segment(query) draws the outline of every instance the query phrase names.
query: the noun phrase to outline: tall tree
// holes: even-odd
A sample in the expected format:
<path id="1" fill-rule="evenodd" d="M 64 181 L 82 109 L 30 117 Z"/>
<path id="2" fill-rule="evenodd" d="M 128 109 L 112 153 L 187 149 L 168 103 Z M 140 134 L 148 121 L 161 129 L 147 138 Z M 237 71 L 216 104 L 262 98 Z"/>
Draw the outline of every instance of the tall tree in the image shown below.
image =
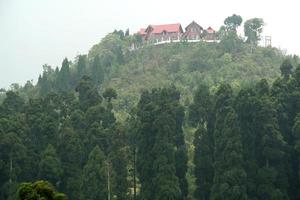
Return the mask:
<path id="1" fill-rule="evenodd" d="M 77 76 L 79 80 L 82 76 L 86 75 L 85 74 L 87 69 L 87 56 L 85 55 L 80 55 L 78 56 L 77 69 Z"/>
<path id="2" fill-rule="evenodd" d="M 224 21 L 225 27 L 226 25 L 227 30 L 236 32 L 237 31 L 236 29 L 241 25 L 242 21 L 242 17 L 239 15 L 234 14 L 231 16 L 227 17 Z"/>
<path id="3" fill-rule="evenodd" d="M 141 97 L 138 108 L 138 115 L 140 122 L 138 141 L 138 152 L 137 167 L 139 174 L 139 178 L 141 182 L 141 198 L 148 199 L 163 199 L 163 197 L 170 199 L 185 199 L 187 187 L 185 177 L 186 169 L 186 151 L 183 143 L 182 126 L 183 115 L 179 100 L 180 95 L 176 89 L 172 88 L 166 89 L 158 89 L 151 92 L 144 92 Z"/>
<path id="4" fill-rule="evenodd" d="M 295 155 L 296 159 L 294 161 L 295 164 L 293 166 L 295 169 L 296 173 L 293 173 L 297 175 L 297 182 L 296 180 L 294 184 L 299 185 L 300 181 L 300 115 L 299 113 L 295 119 L 294 125 L 292 130 L 295 139 L 294 144 L 294 148 L 296 156 Z M 299 190 L 296 189 L 292 192 L 294 192 L 295 199 L 300 198 L 300 194 Z"/>
<path id="5" fill-rule="evenodd" d="M 104 70 L 102 64 L 100 60 L 99 55 L 98 56 L 97 54 L 93 60 L 91 67 L 91 76 L 94 82 L 95 83 L 97 84 L 101 84 L 104 80 Z"/>
<path id="6" fill-rule="evenodd" d="M 285 59 L 280 66 L 281 74 L 284 78 L 286 80 L 288 80 L 289 79 L 291 74 L 292 74 L 293 65 L 291 64 L 290 60 L 286 59 Z"/>
<path id="7" fill-rule="evenodd" d="M 26 147 L 22 143 L 21 139 L 14 133 L 10 132 L 11 133 L 4 133 L 0 134 L 0 159 L 1 167 L 0 165 L 1 173 L 1 179 L 0 177 L 1 183 L 1 189 L 0 196 L 2 199 L 6 199 L 10 200 L 14 199 L 15 193 L 15 187 L 17 182 L 22 178 L 18 176 L 20 176 L 22 171 L 22 166 L 25 166 L 24 162 L 27 158 L 26 151 Z"/>
<path id="8" fill-rule="evenodd" d="M 95 86 L 92 82 L 91 78 L 87 76 L 83 76 L 79 83 L 79 84 L 76 88 L 76 90 L 79 94 L 79 102 L 80 106 L 83 111 L 86 111 L 89 107 L 94 106 L 101 103 L 102 101 L 102 99 L 98 92 L 96 87 Z"/>
<path id="9" fill-rule="evenodd" d="M 214 173 L 213 166 L 213 139 L 212 135 L 213 131 L 212 106 L 212 96 L 207 85 L 200 84 L 197 90 L 194 95 L 194 102 L 190 105 L 189 110 L 189 120 L 193 122 L 194 126 L 197 125 L 197 130 L 195 133 L 194 140 L 193 142 L 195 147 L 194 158 L 195 169 L 196 185 L 196 189 L 194 194 L 195 198 L 204 200 L 209 199 L 211 187 L 212 187 Z"/>
<path id="10" fill-rule="evenodd" d="M 56 81 L 57 81 L 57 83 L 58 91 L 63 92 L 67 91 L 71 89 L 70 84 L 71 79 L 70 70 L 69 64 L 70 64 L 67 58 L 65 58 L 62 63 L 62 66 Z"/>
<path id="11" fill-rule="evenodd" d="M 216 99 L 214 108 L 215 116 L 214 139 L 214 176 L 213 185 L 211 189 L 211 194 L 210 199 L 216 199 L 245 198 L 245 194 L 243 191 L 243 183 L 242 179 L 244 178 L 242 173 L 240 167 L 243 164 L 241 160 L 241 145 L 239 139 L 239 133 L 236 129 L 235 114 L 231 107 L 233 100 L 233 95 L 232 88 L 227 84 L 223 84 L 219 86 L 219 87 L 215 95 Z M 224 159 L 229 156 L 234 163 L 234 164 L 238 164 L 237 169 Z M 233 173 L 237 175 L 235 180 L 229 180 L 230 173 Z M 234 139 L 236 143 L 231 143 L 230 139 L 227 140 L 228 137 Z M 238 189 L 235 194 L 233 189 L 236 185 Z M 233 171 L 229 170 L 233 169 Z"/>
<path id="12" fill-rule="evenodd" d="M 255 128 L 260 139 L 257 145 L 258 151 L 260 152 L 257 156 L 257 161 L 260 168 L 258 171 L 257 192 L 258 198 L 263 199 L 287 199 L 287 192 L 288 184 L 287 177 L 285 169 L 285 143 L 281 134 L 279 131 L 278 122 L 276 116 L 276 112 L 274 104 L 268 96 L 265 95 L 261 97 L 260 96 L 259 107 L 255 120 L 256 127 Z"/>
<path id="13" fill-rule="evenodd" d="M 253 45 L 257 45 L 257 44 L 260 39 L 260 34 L 262 33 L 263 29 L 264 23 L 263 19 L 259 18 L 254 18 L 247 20 L 244 24 L 244 33 L 247 38 L 246 42 L 251 44 Z"/>
<path id="14" fill-rule="evenodd" d="M 242 146 L 240 132 L 237 121 L 237 117 L 235 112 L 233 109 L 229 109 L 226 116 L 224 120 L 224 126 L 222 130 L 222 135 L 215 139 L 215 163 L 214 165 L 215 169 L 214 182 L 211 193 L 211 198 L 209 199 L 215 200 L 223 199 L 242 200 L 247 200 L 246 179 L 246 173 L 243 168 L 244 162 L 243 164 Z"/>
<path id="15" fill-rule="evenodd" d="M 83 157 L 82 142 L 79 137 L 77 133 L 71 128 L 69 123 L 65 122 L 61 131 L 58 146 L 58 150 L 63 168 L 62 182 L 60 186 L 61 190 L 68 194 L 71 199 L 78 199 L 80 195 L 80 179 L 81 169 Z"/>
<path id="16" fill-rule="evenodd" d="M 111 163 L 113 172 L 112 177 L 112 189 L 113 193 L 117 200 L 125 200 L 129 198 L 128 194 L 129 190 L 128 172 L 127 168 L 128 164 L 128 150 L 126 144 L 125 135 L 123 129 L 119 126 L 115 129 L 117 130 L 112 130 L 111 143 L 110 146 L 109 159 Z"/>
<path id="17" fill-rule="evenodd" d="M 46 180 L 57 186 L 59 186 L 59 185 L 61 178 L 62 172 L 62 168 L 61 163 L 56 152 L 55 148 L 50 144 L 49 144 L 42 154 L 41 159 L 39 163 L 39 178 L 42 180 Z"/>
<path id="18" fill-rule="evenodd" d="M 196 199 L 203 200 L 208 200 L 210 196 L 210 192 L 213 182 L 214 171 L 213 164 L 213 156 L 211 142 L 208 132 L 206 128 L 203 124 L 199 124 L 198 128 L 195 134 L 194 143 L 195 148 L 194 157 L 195 170 L 196 184 L 196 189 L 194 195 Z"/>
<path id="19" fill-rule="evenodd" d="M 82 178 L 81 182 L 80 199 L 85 200 L 90 200 L 107 199 L 107 176 L 106 163 L 104 153 L 100 150 L 99 146 L 95 146 L 91 152 L 90 152 L 88 160 L 86 164 L 84 165 Z"/>

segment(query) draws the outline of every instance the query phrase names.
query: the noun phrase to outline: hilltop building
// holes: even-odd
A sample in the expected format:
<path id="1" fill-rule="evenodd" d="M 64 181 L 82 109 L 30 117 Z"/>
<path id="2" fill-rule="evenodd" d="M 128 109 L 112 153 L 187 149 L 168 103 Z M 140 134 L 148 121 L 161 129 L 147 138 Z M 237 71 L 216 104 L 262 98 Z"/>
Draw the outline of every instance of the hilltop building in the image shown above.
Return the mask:
<path id="1" fill-rule="evenodd" d="M 213 28 L 209 27 L 208 28 L 205 33 L 204 35 L 206 35 L 204 37 L 206 41 L 210 41 L 211 42 L 216 40 L 216 32 Z"/>
<path id="2" fill-rule="evenodd" d="M 216 32 L 213 28 L 209 27 L 209 28 L 205 30 L 205 29 L 194 21 L 193 21 L 185 28 L 185 32 L 184 32 L 180 23 L 171 24 L 157 25 L 150 25 L 146 28 L 141 28 L 139 32 L 138 33 L 142 38 L 143 43 L 148 43 L 156 45 L 159 44 L 174 42 L 186 41 L 189 42 L 197 42 L 202 40 L 204 41 L 211 42 L 215 42 L 217 41 Z"/>
<path id="3" fill-rule="evenodd" d="M 183 33 L 183 28 L 182 30 L 181 24 L 177 23 L 175 24 L 155 25 L 150 25 L 145 29 L 141 29 L 140 32 L 139 32 L 142 37 L 144 42 L 157 43 L 162 43 L 180 41 L 181 38 Z"/>
<path id="4" fill-rule="evenodd" d="M 198 24 L 194 21 L 192 21 L 185 29 L 185 34 L 184 32 L 183 38 L 188 41 L 200 41 L 201 37 L 202 38 L 204 30 L 203 27 Z"/>

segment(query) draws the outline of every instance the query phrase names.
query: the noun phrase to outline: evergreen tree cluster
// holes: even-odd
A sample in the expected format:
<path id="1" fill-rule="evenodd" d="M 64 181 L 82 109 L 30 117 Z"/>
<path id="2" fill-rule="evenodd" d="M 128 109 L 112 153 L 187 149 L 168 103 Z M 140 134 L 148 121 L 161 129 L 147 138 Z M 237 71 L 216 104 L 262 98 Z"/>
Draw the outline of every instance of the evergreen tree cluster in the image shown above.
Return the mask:
<path id="1" fill-rule="evenodd" d="M 124 134 L 124 128 L 115 120 L 111 99 L 116 97 L 115 91 L 111 88 L 102 98 L 90 77 L 84 76 L 76 88 L 77 92 L 67 93 L 50 93 L 44 97 L 30 99 L 26 102 L 15 93 L 11 91 L 7 92 L 5 99 L 0 107 L 0 199 L 16 199 L 16 192 L 20 183 L 38 180 L 47 180 L 48 182 L 27 183 L 21 184 L 18 195 L 21 200 L 38 199 L 63 199 L 60 194 L 57 198 L 53 191 L 50 196 L 44 197 L 34 190 L 40 186 L 47 190 L 55 187 L 66 194 L 70 199 L 87 200 L 106 199 L 110 194 L 113 199 L 127 199 L 129 187 L 127 164 L 126 144 Z M 36 197 L 28 197 L 33 194 Z"/>
<path id="2" fill-rule="evenodd" d="M 169 88 L 154 90 L 151 92 L 143 92 L 138 107 L 137 114 L 140 126 L 138 131 L 137 142 L 138 151 L 137 154 L 137 169 L 141 186 L 141 199 L 150 199 L 159 200 L 168 199 L 173 200 L 186 199 L 187 197 L 188 187 L 186 178 L 187 166 L 187 149 L 185 143 L 182 127 L 184 119 L 184 108 L 179 104 L 180 94 L 174 87 Z"/>
<path id="3" fill-rule="evenodd" d="M 281 66 L 282 78 L 278 78 L 270 88 L 266 80 L 262 80 L 252 87 L 243 88 L 235 95 L 228 84 L 222 84 L 215 93 L 211 93 L 206 86 L 201 85 L 194 96 L 194 102 L 189 108 L 189 122 L 197 128 L 194 140 L 195 149 L 194 156 L 196 187 L 194 195 L 195 199 L 211 200 L 230 199 L 234 200 L 243 199 L 269 199 L 294 200 L 299 199 L 299 156 L 297 129 L 299 122 L 300 103 L 299 66 L 293 71 L 293 65 L 286 59 Z"/>
<path id="4" fill-rule="evenodd" d="M 114 89 L 110 88 L 101 93 L 89 76 L 82 76 L 73 92 L 49 93 L 45 96 L 24 100 L 16 92 L 8 91 L 0 109 L 0 199 L 66 199 L 65 193 L 69 199 L 80 200 L 86 199 L 149 200 L 180 200 L 184 199 L 207 200 L 241 200 L 245 199 L 296 200 L 300 198 L 299 190 L 300 186 L 300 65 L 294 70 L 293 64 L 289 60 L 285 60 L 280 67 L 282 75 L 270 87 L 265 78 L 250 87 L 245 87 L 236 93 L 229 84 L 221 84 L 214 92 L 205 84 L 200 84 L 194 95 L 194 101 L 188 106 L 182 106 L 180 91 L 173 86 L 142 92 L 138 103 L 126 121 L 116 121 L 113 103 L 119 96 Z M 195 127 L 194 144 L 189 144 L 185 129 Z M 195 181 L 188 180 L 188 177 L 195 177 Z M 64 193 L 57 193 L 55 188 Z"/>

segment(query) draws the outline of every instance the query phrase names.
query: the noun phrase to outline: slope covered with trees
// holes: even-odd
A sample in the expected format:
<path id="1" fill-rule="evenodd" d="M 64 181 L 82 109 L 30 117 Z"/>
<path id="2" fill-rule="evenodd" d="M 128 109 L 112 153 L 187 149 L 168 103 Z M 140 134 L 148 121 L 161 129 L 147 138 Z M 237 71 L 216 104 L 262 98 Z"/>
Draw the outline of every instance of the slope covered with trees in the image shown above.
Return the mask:
<path id="1" fill-rule="evenodd" d="M 286 56 L 278 49 L 270 47 L 263 47 L 257 46 L 263 26 L 263 20 L 255 18 L 245 22 L 245 32 L 246 38 L 239 37 L 236 29 L 241 25 L 242 19 L 240 16 L 234 15 L 225 19 L 224 24 L 217 33 L 221 43 L 209 43 L 205 42 L 193 43 L 182 42 L 154 46 L 145 44 L 142 47 L 141 38 L 137 35 L 129 35 L 128 31 L 115 31 L 102 39 L 99 44 L 94 45 L 90 50 L 87 55 L 78 55 L 73 61 L 66 59 L 63 60 L 62 65 L 54 68 L 46 64 L 43 66 L 43 70 L 35 87 L 29 80 L 23 87 L 16 84 L 11 85 L 12 90 L 19 91 L 21 96 L 25 98 L 41 95 L 44 96 L 50 92 L 63 92 L 75 89 L 83 75 L 89 75 L 100 91 L 106 88 L 114 88 L 117 92 L 119 96 L 118 100 L 114 102 L 116 110 L 120 111 L 119 113 L 129 112 L 138 102 L 140 92 L 144 89 L 150 89 L 174 84 L 178 88 L 182 94 L 184 101 L 190 101 L 192 96 L 192 92 L 196 90 L 197 85 L 200 81 L 204 83 L 214 90 L 222 83 L 226 83 L 230 84 L 235 92 L 245 86 L 254 84 L 262 78 L 272 82 L 280 75 L 279 66 Z M 296 64 L 299 60 L 297 56 L 289 56 L 293 64 Z M 130 50 L 132 42 L 141 47 L 136 50 Z M 6 95 L 2 91 L 1 100 Z"/>
<path id="2" fill-rule="evenodd" d="M 0 199 L 49 199 L 94 200 L 98 199 L 135 200 L 220 200 L 224 199 L 240 200 L 245 199 L 296 200 L 300 198 L 300 179 L 299 175 L 300 163 L 300 63 L 297 56 L 285 56 L 275 48 L 257 46 L 262 21 L 258 19 L 247 20 L 245 30 L 249 36 L 245 41 L 237 35 L 237 27 L 241 25 L 242 17 L 235 15 L 225 18 L 224 25 L 219 31 L 220 43 L 172 43 L 160 46 L 145 45 L 136 51 L 129 51 L 130 42 L 139 42 L 140 38 L 118 31 L 108 35 L 86 55 L 79 55 L 74 62 L 64 59 L 61 68 L 53 69 L 46 64 L 36 86 L 29 82 L 22 87 L 14 84 L 12 90 L 6 92 L 0 105 Z"/>

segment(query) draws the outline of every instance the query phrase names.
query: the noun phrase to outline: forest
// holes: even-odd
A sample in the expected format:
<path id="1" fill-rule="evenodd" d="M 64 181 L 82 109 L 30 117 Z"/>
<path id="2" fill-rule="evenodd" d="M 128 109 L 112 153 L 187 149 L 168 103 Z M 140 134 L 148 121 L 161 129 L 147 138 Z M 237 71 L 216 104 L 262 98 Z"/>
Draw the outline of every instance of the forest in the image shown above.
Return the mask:
<path id="1" fill-rule="evenodd" d="M 60 67 L 53 68 L 46 63 L 36 85 L 29 81 L 23 86 L 12 84 L 9 90 L 0 90 L 0 199 L 7 200 L 105 200 L 256 200 L 260 199 L 277 200 L 300 200 L 300 61 L 298 56 L 286 55 L 276 48 L 259 46 L 258 43 L 264 20 L 256 18 L 247 20 L 244 26 L 246 39 L 237 35 L 237 28 L 243 23 L 240 16 L 234 15 L 224 19 L 224 24 L 219 31 L 220 43 L 174 43 L 157 46 L 146 45 L 132 52 L 127 48 L 131 42 L 140 43 L 139 37 L 120 30 L 109 34 L 91 48 L 87 55 L 78 55 L 73 62 L 65 58 Z"/>

